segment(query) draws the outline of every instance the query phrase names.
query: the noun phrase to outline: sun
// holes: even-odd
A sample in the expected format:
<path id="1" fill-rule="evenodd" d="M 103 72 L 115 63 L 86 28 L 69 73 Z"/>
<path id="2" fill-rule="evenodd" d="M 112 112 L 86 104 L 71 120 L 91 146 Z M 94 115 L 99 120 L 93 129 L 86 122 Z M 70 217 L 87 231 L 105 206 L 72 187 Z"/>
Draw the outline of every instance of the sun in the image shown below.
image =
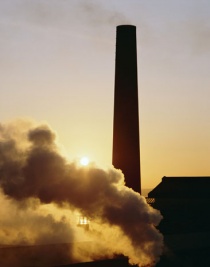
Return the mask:
<path id="1" fill-rule="evenodd" d="M 80 159 L 80 164 L 83 166 L 87 166 L 89 163 L 89 158 L 85 156 Z"/>

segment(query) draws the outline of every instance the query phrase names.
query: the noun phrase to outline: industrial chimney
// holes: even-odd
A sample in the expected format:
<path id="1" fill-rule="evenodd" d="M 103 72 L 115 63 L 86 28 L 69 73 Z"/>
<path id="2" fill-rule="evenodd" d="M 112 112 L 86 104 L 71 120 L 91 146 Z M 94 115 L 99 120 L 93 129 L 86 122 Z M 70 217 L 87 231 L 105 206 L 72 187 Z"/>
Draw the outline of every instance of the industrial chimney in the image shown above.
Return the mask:
<path id="1" fill-rule="evenodd" d="M 121 25 L 117 27 L 116 50 L 115 75 L 115 83 L 114 106 L 113 142 L 113 152 L 112 163 L 115 168 L 121 169 L 125 176 L 126 185 L 135 191 L 141 193 L 140 170 L 140 159 L 139 136 L 138 98 L 138 91 L 137 68 L 137 59 L 136 36 L 136 27 L 132 25 Z"/>

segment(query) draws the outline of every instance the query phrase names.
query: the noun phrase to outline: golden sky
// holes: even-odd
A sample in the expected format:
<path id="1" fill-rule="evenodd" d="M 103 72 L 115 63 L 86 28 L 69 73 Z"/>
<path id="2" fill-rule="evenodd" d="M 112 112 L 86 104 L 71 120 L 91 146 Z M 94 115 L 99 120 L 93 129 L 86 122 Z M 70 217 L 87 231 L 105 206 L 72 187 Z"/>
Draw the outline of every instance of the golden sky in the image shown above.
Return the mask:
<path id="1" fill-rule="evenodd" d="M 142 183 L 143 188 L 151 188 L 158 184 L 163 176 L 210 175 L 209 153 L 210 149 L 210 80 L 209 76 L 210 62 L 210 1 L 180 0 L 175 1 L 157 0 L 115 0 L 111 1 L 99 0 L 86 1 L 76 0 L 51 0 L 43 1 L 8 0 L 0 2 L 0 74 L 0 121 L 4 122 L 18 118 L 29 118 L 39 122 L 47 122 L 57 133 L 60 142 L 71 159 L 85 155 L 100 165 L 107 166 L 111 164 L 114 85 L 115 43 L 116 26 L 120 24 L 132 24 L 137 26 L 139 89 L 140 132 Z"/>

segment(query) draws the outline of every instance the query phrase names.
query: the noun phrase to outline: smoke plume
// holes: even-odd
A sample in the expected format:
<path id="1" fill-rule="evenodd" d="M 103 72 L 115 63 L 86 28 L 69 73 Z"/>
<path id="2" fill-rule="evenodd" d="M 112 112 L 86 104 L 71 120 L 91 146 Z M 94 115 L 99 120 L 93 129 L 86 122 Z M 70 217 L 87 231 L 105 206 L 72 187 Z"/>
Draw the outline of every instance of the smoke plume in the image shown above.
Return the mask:
<path id="1" fill-rule="evenodd" d="M 102 23 L 105 24 L 117 25 L 120 24 L 130 24 L 130 20 L 122 13 L 118 11 L 114 10 L 108 10 L 98 3 L 92 1 L 86 2 L 88 1 L 82 1 L 80 5 L 81 8 L 83 9 L 84 13 L 87 17 L 89 22 L 93 24 L 95 26 Z"/>
<path id="2" fill-rule="evenodd" d="M 20 123 L 0 124 L 0 186 L 2 191 L 0 195 L 3 208 L 0 212 L 0 244 L 47 244 L 69 242 L 75 243 L 70 254 L 76 259 L 84 261 L 105 257 L 111 257 L 116 254 L 122 254 L 129 257 L 129 262 L 140 266 L 157 262 L 162 250 L 162 236 L 155 227 L 160 221 L 162 217 L 158 211 L 147 205 L 145 198 L 125 186 L 122 172 L 113 168 L 106 170 L 99 168 L 92 163 L 88 166 L 82 167 L 76 162 L 70 162 L 62 155 L 56 142 L 56 134 L 46 125 L 34 126 L 30 123 Z M 90 226 L 88 232 L 77 226 L 77 213 L 90 219 Z M 81 246 L 78 241 L 91 241 L 90 246 Z"/>

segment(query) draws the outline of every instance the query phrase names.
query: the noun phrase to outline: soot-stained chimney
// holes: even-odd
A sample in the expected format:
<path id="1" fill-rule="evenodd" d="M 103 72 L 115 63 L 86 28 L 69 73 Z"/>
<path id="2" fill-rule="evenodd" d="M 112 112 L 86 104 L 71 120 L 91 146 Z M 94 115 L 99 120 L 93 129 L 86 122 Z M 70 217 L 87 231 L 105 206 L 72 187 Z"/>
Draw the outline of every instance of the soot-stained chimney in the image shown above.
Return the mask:
<path id="1" fill-rule="evenodd" d="M 112 162 L 115 168 L 121 169 L 125 176 L 126 185 L 135 191 L 141 193 L 140 166 L 139 130 L 138 101 L 138 90 L 137 67 L 136 29 L 136 27 L 132 25 L 121 25 L 117 27 L 116 50 L 115 75 L 115 84 L 114 107 L 113 143 L 113 155 Z"/>

